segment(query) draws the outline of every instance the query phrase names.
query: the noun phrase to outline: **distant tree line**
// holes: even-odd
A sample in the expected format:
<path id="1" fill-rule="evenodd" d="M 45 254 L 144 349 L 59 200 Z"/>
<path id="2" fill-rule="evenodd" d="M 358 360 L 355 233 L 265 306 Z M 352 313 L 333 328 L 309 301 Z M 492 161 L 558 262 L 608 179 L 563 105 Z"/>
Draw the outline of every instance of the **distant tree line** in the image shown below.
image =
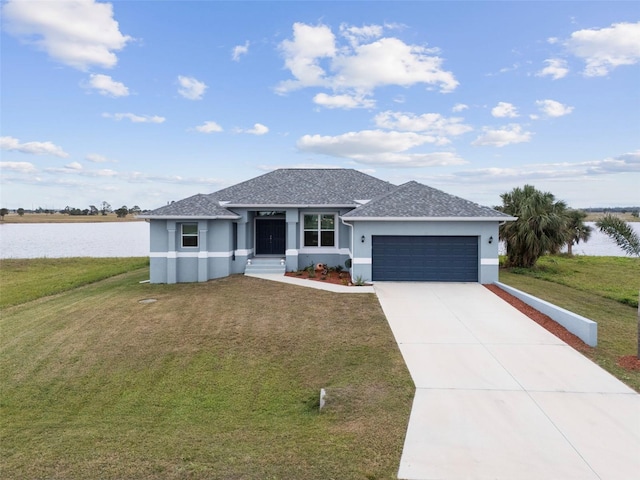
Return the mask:
<path id="1" fill-rule="evenodd" d="M 90 205 L 89 208 L 81 209 L 67 206 L 59 213 L 71 215 L 101 215 L 105 216 L 111 213 L 115 213 L 119 218 L 123 218 L 130 214 L 138 214 L 142 212 L 141 208 L 136 205 L 130 208 L 124 205 L 117 209 L 112 209 L 111 205 L 107 202 L 103 201 L 98 209 L 95 205 Z"/>
<path id="2" fill-rule="evenodd" d="M 24 216 L 25 213 L 30 214 L 53 214 L 57 213 L 75 216 L 80 216 L 107 215 L 114 212 L 119 218 L 123 218 L 130 214 L 134 215 L 143 213 L 142 209 L 136 205 L 130 208 L 124 205 L 117 209 L 112 209 L 111 205 L 107 202 L 103 201 L 98 209 L 95 205 L 91 205 L 87 208 L 80 208 L 68 206 L 61 210 L 51 209 L 47 209 L 40 207 L 28 210 L 21 207 L 14 211 L 20 216 Z M 4 216 L 10 213 L 10 210 L 6 208 L 0 208 L 0 219 L 4 219 Z"/>
<path id="3" fill-rule="evenodd" d="M 595 207 L 585 208 L 581 210 L 590 213 L 618 213 L 625 214 L 630 213 L 632 216 L 637 218 L 640 217 L 640 207 L 636 206 L 631 207 L 613 207 L 609 208 Z"/>

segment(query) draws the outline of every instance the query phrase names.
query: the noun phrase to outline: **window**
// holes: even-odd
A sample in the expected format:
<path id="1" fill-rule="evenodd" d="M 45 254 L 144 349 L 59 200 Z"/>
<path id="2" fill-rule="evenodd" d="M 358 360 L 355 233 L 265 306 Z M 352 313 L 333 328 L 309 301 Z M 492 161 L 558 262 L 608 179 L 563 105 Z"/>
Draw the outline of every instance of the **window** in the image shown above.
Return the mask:
<path id="1" fill-rule="evenodd" d="M 182 247 L 198 247 L 198 224 L 182 224 L 182 230 L 181 234 L 182 236 Z"/>
<path id="2" fill-rule="evenodd" d="M 314 246 L 319 247 L 335 247 L 335 214 L 304 214 L 304 247 L 310 247 Z"/>

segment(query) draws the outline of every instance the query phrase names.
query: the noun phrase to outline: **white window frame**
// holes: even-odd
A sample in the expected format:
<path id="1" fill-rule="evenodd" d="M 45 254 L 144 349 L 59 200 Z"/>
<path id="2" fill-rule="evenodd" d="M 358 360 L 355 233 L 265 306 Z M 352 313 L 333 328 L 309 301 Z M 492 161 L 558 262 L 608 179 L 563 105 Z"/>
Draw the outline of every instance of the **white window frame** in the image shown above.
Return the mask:
<path id="1" fill-rule="evenodd" d="M 333 251 L 338 249 L 339 241 L 338 214 L 335 212 L 315 212 L 309 211 L 300 213 L 300 233 L 301 237 L 300 242 L 301 251 L 306 249 L 315 252 L 319 252 L 323 250 L 329 250 Z M 305 245 L 305 232 L 311 230 L 306 230 L 304 220 L 306 215 L 311 215 L 318 216 L 318 229 L 316 230 L 318 233 L 318 238 L 319 246 Z M 321 236 L 322 232 L 321 223 L 321 218 L 323 215 L 332 216 L 334 220 L 333 222 L 334 226 L 333 230 L 334 234 L 334 245 L 330 246 L 321 245 Z"/>
<path id="2" fill-rule="evenodd" d="M 185 249 L 195 248 L 199 248 L 199 227 L 198 223 L 182 223 L 180 231 L 181 234 L 180 239 L 180 244 L 181 248 L 187 248 Z M 195 236 L 196 241 L 196 245 L 184 245 L 185 238 L 194 238 Z M 185 233 L 184 228 L 187 226 L 196 226 L 196 233 Z"/>

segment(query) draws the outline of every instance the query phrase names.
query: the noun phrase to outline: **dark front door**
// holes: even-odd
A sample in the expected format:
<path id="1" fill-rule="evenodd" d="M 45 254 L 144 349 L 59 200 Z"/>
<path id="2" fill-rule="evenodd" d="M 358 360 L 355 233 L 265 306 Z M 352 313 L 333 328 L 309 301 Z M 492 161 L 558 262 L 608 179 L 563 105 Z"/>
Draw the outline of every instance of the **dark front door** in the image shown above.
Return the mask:
<path id="1" fill-rule="evenodd" d="M 286 225 L 284 219 L 256 219 L 256 255 L 285 255 L 285 239 Z"/>

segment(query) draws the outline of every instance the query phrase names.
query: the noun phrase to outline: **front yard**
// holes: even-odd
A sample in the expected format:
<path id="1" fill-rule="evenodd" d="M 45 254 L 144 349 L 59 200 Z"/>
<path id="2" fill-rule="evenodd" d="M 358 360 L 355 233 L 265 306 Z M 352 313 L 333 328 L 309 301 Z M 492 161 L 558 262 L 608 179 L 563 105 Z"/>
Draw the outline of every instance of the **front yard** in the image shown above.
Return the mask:
<path id="1" fill-rule="evenodd" d="M 200 284 L 161 285 L 139 284 L 149 276 L 147 267 L 119 276 L 2 310 L 0 356 L 1 411 L 0 417 L 1 478 L 130 478 L 214 478 L 255 479 L 284 478 L 324 479 L 395 478 L 414 392 L 413 384 L 375 296 L 335 294 L 238 276 Z M 319 388 L 327 389 L 327 407 L 318 414 Z"/>

